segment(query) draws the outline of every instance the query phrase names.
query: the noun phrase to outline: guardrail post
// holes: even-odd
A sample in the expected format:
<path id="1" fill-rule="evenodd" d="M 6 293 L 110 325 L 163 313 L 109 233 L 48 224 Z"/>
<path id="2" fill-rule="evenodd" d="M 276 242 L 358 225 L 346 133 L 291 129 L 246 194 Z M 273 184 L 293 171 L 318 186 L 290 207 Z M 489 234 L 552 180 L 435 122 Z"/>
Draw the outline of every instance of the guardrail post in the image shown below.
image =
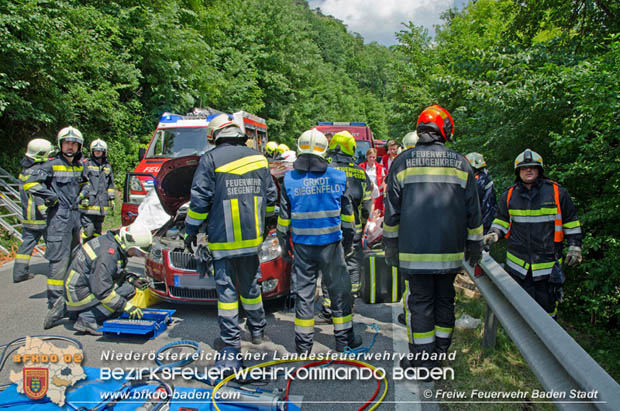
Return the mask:
<path id="1" fill-rule="evenodd" d="M 496 343 L 497 327 L 498 321 L 496 316 L 491 307 L 487 303 L 487 309 L 485 318 L 483 339 L 482 340 L 482 346 L 489 348 L 495 348 Z"/>

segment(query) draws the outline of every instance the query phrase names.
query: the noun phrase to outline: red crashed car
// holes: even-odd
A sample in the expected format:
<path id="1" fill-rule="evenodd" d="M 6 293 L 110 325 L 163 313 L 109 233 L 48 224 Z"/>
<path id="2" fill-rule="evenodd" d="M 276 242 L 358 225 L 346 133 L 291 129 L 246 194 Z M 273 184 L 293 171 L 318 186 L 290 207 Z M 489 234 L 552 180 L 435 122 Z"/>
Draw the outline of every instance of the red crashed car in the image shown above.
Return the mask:
<path id="1" fill-rule="evenodd" d="M 199 156 L 194 155 L 169 160 L 163 164 L 155 180 L 155 188 L 164 210 L 171 216 L 170 220 L 154 234 L 152 247 L 146 259 L 146 275 L 154 280 L 150 289 L 164 300 L 171 302 L 194 303 L 217 303 L 217 294 L 214 278 L 207 276 L 200 278 L 197 268 L 197 263 L 193 254 L 184 251 L 184 222 L 188 207 L 192 180 L 199 161 Z M 275 234 L 276 217 L 267 220 L 265 240 L 259 250 L 260 268 L 262 277 L 259 281 L 264 299 L 271 299 L 288 295 L 290 287 L 291 265 L 281 259 L 281 250 Z M 206 238 L 199 235 L 198 242 L 206 243 Z"/>

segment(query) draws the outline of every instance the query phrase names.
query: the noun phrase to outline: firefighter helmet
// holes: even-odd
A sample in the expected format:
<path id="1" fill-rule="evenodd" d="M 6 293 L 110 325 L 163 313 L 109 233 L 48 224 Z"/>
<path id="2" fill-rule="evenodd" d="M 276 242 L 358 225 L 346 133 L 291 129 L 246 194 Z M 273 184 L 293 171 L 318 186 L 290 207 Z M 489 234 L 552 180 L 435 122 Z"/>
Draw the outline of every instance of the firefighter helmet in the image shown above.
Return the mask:
<path id="1" fill-rule="evenodd" d="M 81 132 L 77 129 L 73 127 L 69 126 L 64 128 L 59 131 L 57 137 L 58 146 L 60 149 L 63 141 L 71 141 L 79 143 L 80 149 L 83 145 L 84 140 Z"/>
<path id="2" fill-rule="evenodd" d="M 310 154 L 318 156 L 324 158 L 328 147 L 328 143 L 327 139 L 323 133 L 315 129 L 311 129 L 306 131 L 302 133 L 298 140 L 297 145 L 297 151 L 299 155 L 304 154 Z"/>
<path id="3" fill-rule="evenodd" d="M 432 105 L 434 106 L 427 107 L 420 115 L 417 121 L 417 128 L 421 127 L 429 128 L 434 131 L 439 132 L 443 137 L 445 141 L 449 141 L 454 131 L 454 123 L 449 111 L 438 105 Z"/>
<path id="4" fill-rule="evenodd" d="M 91 143 L 90 148 L 91 153 L 96 150 L 100 151 L 107 152 L 107 145 L 104 141 L 100 139 L 96 139 Z"/>
<path id="5" fill-rule="evenodd" d="M 276 151 L 278 154 L 282 154 L 287 151 L 290 151 L 289 147 L 286 145 L 282 143 L 278 145 Z"/>
<path id="6" fill-rule="evenodd" d="M 25 155 L 30 158 L 38 162 L 46 161 L 49 157 L 53 149 L 52 145 L 49 141 L 45 139 L 38 138 L 32 140 L 28 143 L 27 150 Z"/>
<path id="7" fill-rule="evenodd" d="M 479 169 L 483 168 L 487 166 L 484 158 L 482 154 L 475 152 L 471 152 L 473 153 L 469 153 L 465 156 L 468 161 L 473 168 L 475 169 Z"/>
<path id="8" fill-rule="evenodd" d="M 119 235 L 121 241 L 121 245 L 126 249 L 134 247 L 141 249 L 145 249 L 151 246 L 152 242 L 152 236 L 151 232 L 148 228 L 143 225 L 131 224 L 131 225 L 122 227 L 120 230 Z"/>
<path id="9" fill-rule="evenodd" d="M 517 172 L 518 168 L 529 166 L 536 166 L 540 167 L 542 171 L 544 171 L 543 160 L 541 156 L 537 153 L 528 148 L 517 156 L 514 163 L 515 172 Z"/>
<path id="10" fill-rule="evenodd" d="M 278 144 L 274 141 L 269 141 L 266 145 L 266 146 L 265 150 L 267 155 L 272 156 L 274 156 L 275 152 L 278 147 Z"/>
<path id="11" fill-rule="evenodd" d="M 403 145 L 405 149 L 414 148 L 416 145 L 418 140 L 418 136 L 416 131 L 414 131 L 406 134 L 403 138 Z"/>
<path id="12" fill-rule="evenodd" d="M 350 156 L 354 156 L 356 152 L 356 142 L 354 138 L 349 131 L 343 130 L 335 133 L 329 142 L 329 149 L 334 150 L 339 149 L 343 153 Z"/>
<path id="13" fill-rule="evenodd" d="M 220 114 L 210 121 L 207 127 L 207 136 L 209 141 L 215 143 L 221 138 L 246 138 L 246 136 L 239 125 L 226 114 Z"/>

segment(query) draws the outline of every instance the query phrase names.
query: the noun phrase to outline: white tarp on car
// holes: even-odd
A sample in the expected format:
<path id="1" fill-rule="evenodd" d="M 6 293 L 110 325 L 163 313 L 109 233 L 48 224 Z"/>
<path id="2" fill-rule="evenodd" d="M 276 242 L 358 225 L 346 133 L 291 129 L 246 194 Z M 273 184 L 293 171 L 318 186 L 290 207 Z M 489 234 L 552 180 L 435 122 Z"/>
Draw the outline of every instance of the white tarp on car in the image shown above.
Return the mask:
<path id="1" fill-rule="evenodd" d="M 139 206 L 138 215 L 133 224 L 137 224 L 145 227 L 152 231 L 158 229 L 170 220 L 170 216 L 165 212 L 157 195 L 156 190 L 152 189 L 146 196 Z"/>

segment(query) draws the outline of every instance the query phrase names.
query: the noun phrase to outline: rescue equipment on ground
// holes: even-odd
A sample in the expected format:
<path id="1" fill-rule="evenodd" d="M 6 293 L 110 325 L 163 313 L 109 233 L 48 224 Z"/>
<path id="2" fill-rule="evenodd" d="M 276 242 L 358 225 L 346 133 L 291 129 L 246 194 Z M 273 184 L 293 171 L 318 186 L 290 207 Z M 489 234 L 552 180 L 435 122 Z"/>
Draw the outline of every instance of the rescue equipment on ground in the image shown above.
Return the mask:
<path id="1" fill-rule="evenodd" d="M 172 322 L 172 315 L 177 311 L 173 309 L 144 309 L 142 319 L 138 320 L 130 319 L 128 314 L 124 312 L 120 318 L 112 319 L 104 321 L 103 325 L 99 330 L 103 332 L 104 336 L 113 337 L 125 337 L 129 336 L 134 337 L 138 336 L 152 339 L 156 337 L 166 330 L 168 325 Z"/>
<path id="2" fill-rule="evenodd" d="M 398 276 L 398 268 L 387 265 L 385 258 L 385 252 L 381 250 L 364 250 L 363 268 L 362 272 L 360 294 L 363 301 L 370 304 L 381 303 L 393 303 L 399 301 L 404 291 L 404 282 L 402 276 Z"/>

